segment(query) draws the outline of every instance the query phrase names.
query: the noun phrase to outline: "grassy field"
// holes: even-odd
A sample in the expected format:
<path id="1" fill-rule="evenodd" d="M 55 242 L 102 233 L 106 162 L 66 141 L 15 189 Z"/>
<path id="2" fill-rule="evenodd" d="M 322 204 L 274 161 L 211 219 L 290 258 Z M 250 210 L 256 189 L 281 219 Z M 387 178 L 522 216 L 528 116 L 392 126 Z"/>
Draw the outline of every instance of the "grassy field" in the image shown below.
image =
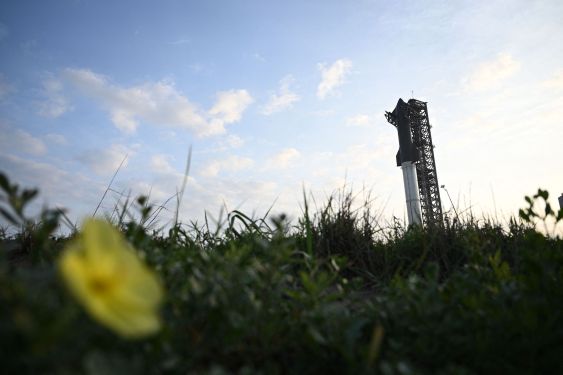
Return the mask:
<path id="1" fill-rule="evenodd" d="M 535 225 L 562 221 L 563 214 L 546 205 L 548 193 L 540 190 L 535 196 L 527 197 L 519 218 L 503 224 L 473 218 L 446 222 L 443 227 L 406 229 L 398 223 L 382 227 L 366 206 L 353 210 L 352 193 L 337 194 L 315 213 L 305 203 L 302 217 L 290 224 L 284 216 L 256 220 L 236 211 L 230 213 L 223 229 L 211 230 L 206 224 L 174 225 L 167 233 L 152 230 L 147 225 L 156 209 L 143 197 L 125 206 L 114 224 L 164 288 L 158 310 L 159 329 L 146 336 L 131 338 L 100 322 L 71 291 L 68 279 L 61 272 L 61 261 L 80 232 L 62 238 L 53 236 L 58 225 L 67 221 L 61 211 L 45 209 L 39 218 L 26 218 L 24 209 L 36 193 L 22 190 L 1 175 L 1 215 L 20 229 L 17 235 L 2 234 L 0 253 L 0 361 L 3 373 L 85 373 L 89 374 L 178 373 L 212 374 L 351 373 L 410 374 L 563 373 L 563 239 L 538 232 Z"/>

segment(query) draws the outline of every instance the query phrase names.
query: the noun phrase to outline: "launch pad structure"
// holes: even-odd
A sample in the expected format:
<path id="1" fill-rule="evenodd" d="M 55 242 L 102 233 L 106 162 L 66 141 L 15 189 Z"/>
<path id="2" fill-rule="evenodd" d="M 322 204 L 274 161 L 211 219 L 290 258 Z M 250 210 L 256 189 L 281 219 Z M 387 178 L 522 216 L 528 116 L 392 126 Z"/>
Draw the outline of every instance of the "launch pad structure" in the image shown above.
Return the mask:
<path id="1" fill-rule="evenodd" d="M 413 202 L 418 199 L 409 196 L 411 188 L 407 186 L 407 176 L 404 169 L 413 163 L 416 167 L 416 178 L 422 219 L 420 218 L 425 226 L 443 225 L 443 217 L 439 187 L 431 133 L 431 127 L 428 114 L 427 103 L 412 98 L 406 103 L 400 98 L 396 107 L 392 112 L 386 112 L 385 116 L 388 122 L 395 126 L 398 130 L 400 147 L 397 156 L 397 165 L 403 168 L 405 183 L 405 192 L 407 196 L 407 207 L 409 211 L 409 222 L 414 223 L 410 218 L 411 211 L 416 213 L 416 208 L 411 208 L 409 201 Z"/>

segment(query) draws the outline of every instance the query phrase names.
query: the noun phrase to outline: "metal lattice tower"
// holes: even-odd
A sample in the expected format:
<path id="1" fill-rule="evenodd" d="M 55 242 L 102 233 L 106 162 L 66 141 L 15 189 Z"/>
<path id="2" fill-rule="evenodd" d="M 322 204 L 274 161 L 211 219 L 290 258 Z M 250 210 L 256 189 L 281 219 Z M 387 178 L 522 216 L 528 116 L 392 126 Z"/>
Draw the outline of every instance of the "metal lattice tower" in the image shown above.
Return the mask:
<path id="1" fill-rule="evenodd" d="M 420 153 L 420 159 L 416 165 L 419 190 L 424 224 L 429 225 L 441 224 L 443 220 L 442 208 L 435 160 L 434 155 L 434 147 L 432 141 L 429 119 L 427 108 L 427 103 L 414 99 L 410 99 L 408 103 L 413 143 L 418 149 Z"/>
<path id="2" fill-rule="evenodd" d="M 418 157 L 416 163 L 417 179 L 419 191 L 423 223 L 427 226 L 440 225 L 443 223 L 443 216 L 434 153 L 427 107 L 427 103 L 414 99 L 410 99 L 406 105 L 407 109 L 406 114 L 411 131 L 412 143 L 418 151 Z M 387 112 L 386 117 L 388 122 L 397 127 L 398 123 L 393 113 Z M 398 158 L 397 165 L 400 165 Z"/>

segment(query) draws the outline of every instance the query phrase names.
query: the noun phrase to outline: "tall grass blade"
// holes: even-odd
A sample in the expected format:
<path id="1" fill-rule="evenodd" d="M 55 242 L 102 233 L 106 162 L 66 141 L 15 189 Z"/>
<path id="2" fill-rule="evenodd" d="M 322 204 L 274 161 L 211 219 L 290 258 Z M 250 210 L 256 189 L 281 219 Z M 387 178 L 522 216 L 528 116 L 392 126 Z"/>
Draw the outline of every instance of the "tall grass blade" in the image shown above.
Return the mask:
<path id="1" fill-rule="evenodd" d="M 175 228 L 178 224 L 178 219 L 180 207 L 182 202 L 183 196 L 188 179 L 191 165 L 192 151 L 192 146 L 190 146 L 188 153 L 186 165 L 186 168 L 184 174 L 182 185 L 180 191 L 178 192 L 176 209 L 174 219 L 174 226 Z"/>
<path id="2" fill-rule="evenodd" d="M 92 215 L 94 217 L 99 209 L 101 205 L 112 185 L 118 173 L 127 159 L 128 158 L 128 154 L 127 153 L 116 170 L 113 175 L 104 193 Z"/>

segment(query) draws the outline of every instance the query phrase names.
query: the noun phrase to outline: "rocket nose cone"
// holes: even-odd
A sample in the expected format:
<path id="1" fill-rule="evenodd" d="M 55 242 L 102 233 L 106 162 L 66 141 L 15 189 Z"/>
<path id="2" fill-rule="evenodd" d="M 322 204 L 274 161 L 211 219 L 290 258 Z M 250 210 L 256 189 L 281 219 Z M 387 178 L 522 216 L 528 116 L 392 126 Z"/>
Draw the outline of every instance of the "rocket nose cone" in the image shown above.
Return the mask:
<path id="1" fill-rule="evenodd" d="M 396 117 L 398 113 L 405 104 L 406 106 L 406 103 L 400 98 L 397 103 L 397 104 L 392 112 L 391 112 L 394 117 Z"/>

